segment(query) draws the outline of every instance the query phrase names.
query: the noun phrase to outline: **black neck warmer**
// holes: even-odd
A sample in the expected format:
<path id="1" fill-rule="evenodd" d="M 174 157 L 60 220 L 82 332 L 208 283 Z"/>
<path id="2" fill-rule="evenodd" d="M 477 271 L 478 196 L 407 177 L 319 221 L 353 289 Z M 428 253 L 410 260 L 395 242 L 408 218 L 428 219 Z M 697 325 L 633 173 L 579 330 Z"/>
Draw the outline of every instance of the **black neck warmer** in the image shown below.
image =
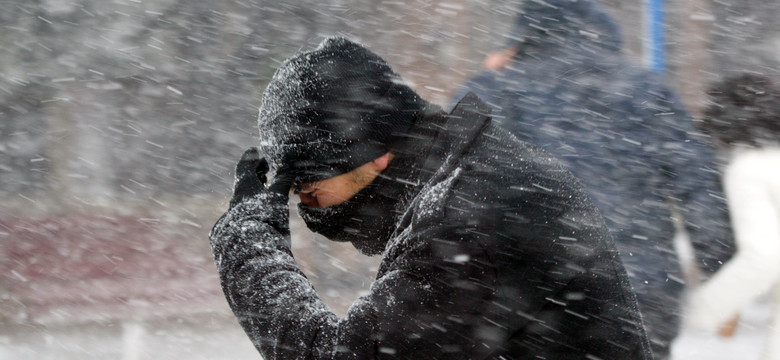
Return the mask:
<path id="1" fill-rule="evenodd" d="M 406 211 L 410 201 L 419 191 L 427 176 L 420 174 L 420 169 L 426 159 L 423 155 L 428 153 L 432 143 L 431 131 L 418 128 L 418 134 L 423 136 L 413 136 L 394 152 L 395 156 L 387 168 L 371 183 L 345 202 L 325 208 L 314 208 L 300 203 L 297 210 L 309 229 L 334 241 L 349 241 L 362 253 L 368 255 L 381 254 L 394 232 L 401 215 Z M 442 114 L 437 114 L 427 118 L 425 122 L 431 124 L 436 123 L 442 119 Z"/>

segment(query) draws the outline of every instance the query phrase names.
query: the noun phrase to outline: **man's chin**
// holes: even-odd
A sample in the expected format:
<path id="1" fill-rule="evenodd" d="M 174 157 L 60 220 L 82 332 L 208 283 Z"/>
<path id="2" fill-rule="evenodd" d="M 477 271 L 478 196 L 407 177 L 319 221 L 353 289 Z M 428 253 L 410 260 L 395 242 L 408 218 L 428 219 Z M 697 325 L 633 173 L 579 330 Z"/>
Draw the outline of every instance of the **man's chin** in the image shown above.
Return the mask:
<path id="1" fill-rule="evenodd" d="M 333 241 L 344 242 L 351 242 L 357 250 L 366 255 L 376 255 L 382 253 L 389 238 L 394 229 L 394 218 L 389 208 L 393 203 L 392 199 L 380 198 L 365 194 L 361 194 L 341 204 L 325 208 L 317 208 L 299 204 L 298 209 L 299 214 L 310 230 L 323 236 Z M 372 189 L 365 189 L 366 193 Z"/>
<path id="2" fill-rule="evenodd" d="M 310 228 L 309 229 L 327 239 L 328 240 L 336 242 L 350 242 L 362 255 L 371 256 L 379 255 L 384 251 L 385 243 L 374 237 L 363 234 L 358 230 L 345 227 L 338 231 L 327 233 L 320 232 Z"/>

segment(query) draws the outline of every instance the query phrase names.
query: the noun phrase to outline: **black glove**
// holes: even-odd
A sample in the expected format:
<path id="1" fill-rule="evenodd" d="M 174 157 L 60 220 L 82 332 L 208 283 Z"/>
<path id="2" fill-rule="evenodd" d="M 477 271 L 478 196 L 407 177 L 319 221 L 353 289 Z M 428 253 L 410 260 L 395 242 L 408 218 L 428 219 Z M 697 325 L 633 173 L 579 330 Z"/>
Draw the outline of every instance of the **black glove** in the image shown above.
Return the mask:
<path id="1" fill-rule="evenodd" d="M 258 150 L 253 147 L 244 152 L 236 167 L 233 197 L 230 202 L 230 208 L 227 214 L 234 211 L 232 218 L 250 218 L 267 223 L 284 235 L 289 234 L 288 197 L 290 186 L 285 177 L 281 178 L 269 187 L 265 186 L 267 173 L 269 169 L 267 161 L 259 156 Z"/>
<path id="2" fill-rule="evenodd" d="M 237 204 L 260 193 L 265 190 L 266 174 L 269 169 L 267 161 L 259 156 L 258 150 L 253 147 L 245 151 L 237 165 L 235 173 L 234 194 L 230 204 L 231 209 Z"/>

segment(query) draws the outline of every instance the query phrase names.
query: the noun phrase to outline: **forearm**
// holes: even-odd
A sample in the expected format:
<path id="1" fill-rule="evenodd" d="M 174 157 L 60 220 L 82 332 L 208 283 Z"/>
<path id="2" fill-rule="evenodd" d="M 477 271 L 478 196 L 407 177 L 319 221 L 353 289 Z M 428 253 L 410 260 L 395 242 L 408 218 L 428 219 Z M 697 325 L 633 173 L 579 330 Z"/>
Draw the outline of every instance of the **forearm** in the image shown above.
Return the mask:
<path id="1" fill-rule="evenodd" d="M 231 271 L 221 271 L 222 282 L 228 301 L 238 320 L 254 344 L 267 360 L 278 359 L 311 358 L 310 353 L 319 350 L 314 342 L 324 327 L 334 325 L 335 316 L 318 297 L 308 280 L 292 262 L 292 256 L 278 250 L 263 249 L 258 251 L 258 255 Z"/>
<path id="2" fill-rule="evenodd" d="M 753 300 L 770 289 L 777 283 L 778 276 L 777 269 L 777 258 L 770 260 L 762 254 L 739 251 L 734 258 L 698 289 L 691 298 L 689 317 L 694 324 L 705 329 L 713 331 L 731 317 L 738 313 Z"/>
<path id="3" fill-rule="evenodd" d="M 218 223 L 211 235 L 211 243 L 219 273 L 222 287 L 231 308 L 253 343 L 267 360 L 296 358 L 312 351 L 312 340 L 322 328 L 321 324 L 335 317 L 320 300 L 308 280 L 296 265 L 289 248 L 285 245 L 288 235 L 282 233 L 262 220 L 259 209 L 251 209 L 251 203 L 242 203 L 230 210 Z"/>

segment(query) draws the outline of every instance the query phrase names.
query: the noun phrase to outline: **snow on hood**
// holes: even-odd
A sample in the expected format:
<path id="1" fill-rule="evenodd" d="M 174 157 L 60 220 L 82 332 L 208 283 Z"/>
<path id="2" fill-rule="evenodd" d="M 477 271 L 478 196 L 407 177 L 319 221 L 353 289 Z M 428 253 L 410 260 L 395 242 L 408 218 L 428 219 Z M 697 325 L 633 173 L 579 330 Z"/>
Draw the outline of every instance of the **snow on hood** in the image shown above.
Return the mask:
<path id="1" fill-rule="evenodd" d="M 392 135 L 407 130 L 426 103 L 397 75 L 383 59 L 363 46 L 344 38 L 332 37 L 323 41 L 316 49 L 298 54 L 283 63 L 273 77 L 264 93 L 259 111 L 260 149 L 269 162 L 272 175 L 280 171 L 294 173 L 296 178 L 316 180 L 344 173 L 376 158 L 387 152 Z"/>

